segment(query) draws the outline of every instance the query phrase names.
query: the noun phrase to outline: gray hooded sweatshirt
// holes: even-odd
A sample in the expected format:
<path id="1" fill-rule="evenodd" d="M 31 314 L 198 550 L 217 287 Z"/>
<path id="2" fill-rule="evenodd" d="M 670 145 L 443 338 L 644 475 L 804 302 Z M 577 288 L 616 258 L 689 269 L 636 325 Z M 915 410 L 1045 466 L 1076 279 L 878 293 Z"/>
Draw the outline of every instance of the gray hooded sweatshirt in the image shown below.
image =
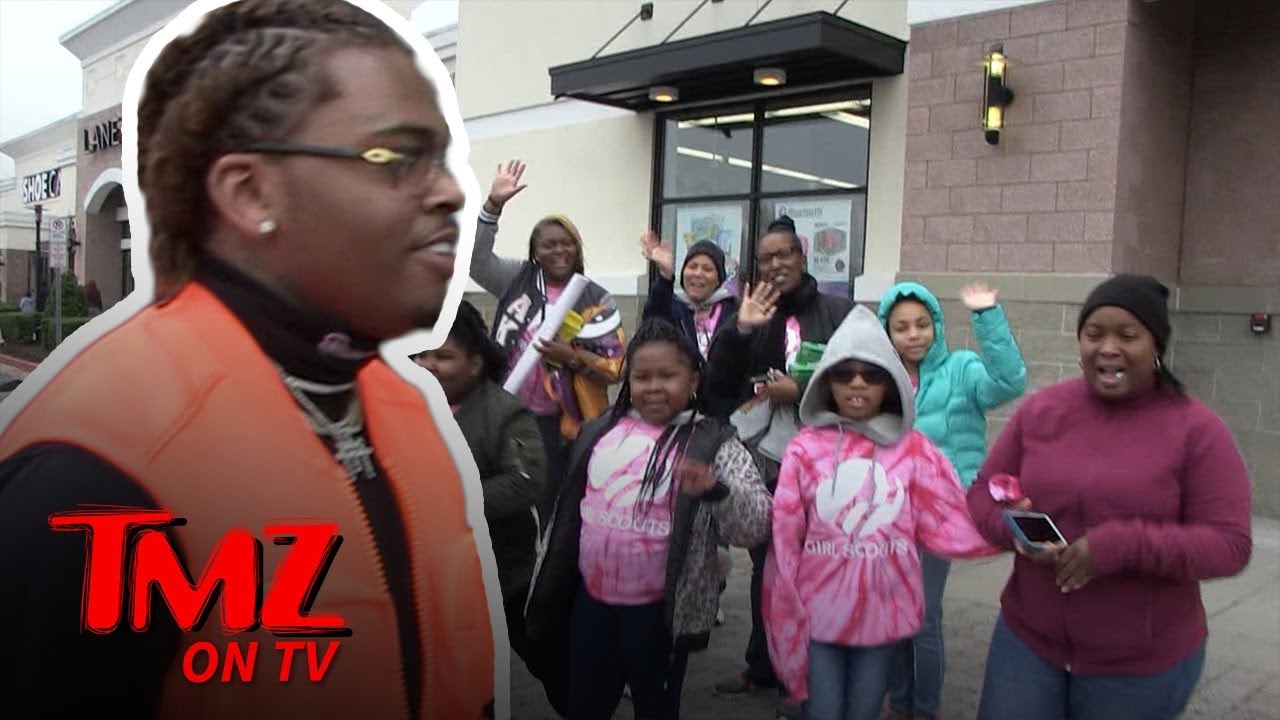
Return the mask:
<path id="1" fill-rule="evenodd" d="M 876 314 L 863 305 L 855 305 L 832 335 L 799 404 L 799 419 L 806 426 L 828 426 L 839 425 L 864 435 L 878 445 L 885 446 L 896 444 L 912 427 L 915 417 L 914 390 L 907 371 L 901 362 Z M 857 421 L 844 418 L 833 409 L 832 396 L 825 376 L 832 367 L 847 360 L 856 360 L 876 365 L 887 370 L 892 377 L 901 400 L 904 415 L 882 413 L 867 421 Z"/>

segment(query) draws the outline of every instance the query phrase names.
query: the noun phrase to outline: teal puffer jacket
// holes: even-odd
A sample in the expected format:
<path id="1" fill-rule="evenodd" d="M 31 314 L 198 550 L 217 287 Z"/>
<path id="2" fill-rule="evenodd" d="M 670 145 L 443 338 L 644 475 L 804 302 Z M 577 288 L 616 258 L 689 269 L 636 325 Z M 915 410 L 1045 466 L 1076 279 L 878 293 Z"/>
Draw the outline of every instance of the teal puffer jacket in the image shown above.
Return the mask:
<path id="1" fill-rule="evenodd" d="M 919 386 L 916 396 L 916 427 L 934 442 L 952 463 L 965 488 L 969 487 L 985 459 L 987 451 L 986 412 L 1022 395 L 1026 387 L 1026 366 L 1002 308 L 998 306 L 972 313 L 972 329 L 980 354 L 969 350 L 950 351 L 946 344 L 944 319 L 939 300 L 926 288 L 916 283 L 904 282 L 891 287 L 880 300 L 877 313 L 886 328 L 889 313 L 895 303 L 904 298 L 916 299 L 925 305 L 933 315 L 935 338 L 919 369 Z"/>

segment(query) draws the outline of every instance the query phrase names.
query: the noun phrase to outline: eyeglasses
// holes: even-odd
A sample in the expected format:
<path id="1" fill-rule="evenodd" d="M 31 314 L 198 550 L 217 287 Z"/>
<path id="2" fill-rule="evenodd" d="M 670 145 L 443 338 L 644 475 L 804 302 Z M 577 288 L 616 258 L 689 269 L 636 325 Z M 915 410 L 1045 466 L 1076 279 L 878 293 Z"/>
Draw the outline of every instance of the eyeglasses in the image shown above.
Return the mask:
<path id="1" fill-rule="evenodd" d="M 446 169 L 446 158 L 444 153 L 434 153 L 418 150 L 377 147 L 360 150 L 344 147 L 326 146 L 286 141 L 264 141 L 247 144 L 241 151 L 255 153 L 297 155 L 346 159 L 357 159 L 369 164 L 387 169 L 397 185 L 408 185 L 412 187 L 424 187 Z"/>
<path id="2" fill-rule="evenodd" d="M 786 260 L 798 254 L 800 250 L 793 246 L 788 246 L 772 253 L 766 253 L 757 255 L 756 260 L 758 266 L 765 266 L 774 260 Z"/>
<path id="3" fill-rule="evenodd" d="M 831 381 L 840 384 L 848 384 L 856 377 L 860 376 L 867 385 L 887 385 L 891 379 L 890 374 L 884 369 L 874 365 L 860 364 L 841 364 L 829 370 L 827 374 Z"/>

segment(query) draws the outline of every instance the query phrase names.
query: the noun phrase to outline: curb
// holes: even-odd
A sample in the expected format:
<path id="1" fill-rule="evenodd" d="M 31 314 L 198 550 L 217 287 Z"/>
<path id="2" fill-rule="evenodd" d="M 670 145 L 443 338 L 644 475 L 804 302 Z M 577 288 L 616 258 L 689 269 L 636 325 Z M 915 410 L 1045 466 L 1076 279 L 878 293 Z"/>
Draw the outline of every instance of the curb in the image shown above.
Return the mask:
<path id="1" fill-rule="evenodd" d="M 38 367 L 37 363 L 6 355 L 0 353 L 0 364 L 4 369 L 19 372 L 23 378 Z"/>

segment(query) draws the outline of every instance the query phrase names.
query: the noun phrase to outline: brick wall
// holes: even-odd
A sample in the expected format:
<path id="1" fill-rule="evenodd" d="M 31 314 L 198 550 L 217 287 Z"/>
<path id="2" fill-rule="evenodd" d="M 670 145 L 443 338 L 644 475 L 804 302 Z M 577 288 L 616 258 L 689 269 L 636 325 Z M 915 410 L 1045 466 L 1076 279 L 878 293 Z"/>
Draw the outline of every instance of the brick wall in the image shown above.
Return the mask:
<path id="1" fill-rule="evenodd" d="M 1221 5 L 1199 4 L 1196 23 L 1194 94 L 1188 152 L 1185 222 L 1182 249 L 1182 281 L 1195 283 L 1277 286 L 1280 282 L 1280 202 L 1276 202 L 1276 172 L 1280 162 L 1280 6 L 1275 0 L 1237 0 Z"/>
<path id="2" fill-rule="evenodd" d="M 901 265 L 904 271 L 922 270 L 1085 273 L 1106 272 L 1112 269 L 1117 154 L 1126 11 L 1126 0 L 1075 0 L 1046 3 L 914 26 L 911 35 L 906 187 Z M 992 42 L 1003 42 L 1016 99 L 1006 112 L 1006 127 L 997 146 L 987 145 L 980 128 L 983 75 L 980 60 Z"/>
<path id="3" fill-rule="evenodd" d="M 1130 21 L 1126 40 L 1117 183 L 1114 269 L 1153 274 L 1168 284 L 1178 282 L 1186 183 L 1188 131 L 1192 105 L 1194 18 L 1195 0 L 1164 0 L 1155 6 L 1140 0 L 1129 0 Z"/>

